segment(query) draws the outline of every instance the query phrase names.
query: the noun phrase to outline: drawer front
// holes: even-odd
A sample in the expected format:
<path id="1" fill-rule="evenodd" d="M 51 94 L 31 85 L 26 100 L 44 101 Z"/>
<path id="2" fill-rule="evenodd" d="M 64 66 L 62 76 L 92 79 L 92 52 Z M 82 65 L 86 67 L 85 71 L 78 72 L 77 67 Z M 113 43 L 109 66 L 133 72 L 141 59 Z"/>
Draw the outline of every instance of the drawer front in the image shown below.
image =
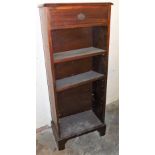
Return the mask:
<path id="1" fill-rule="evenodd" d="M 50 9 L 50 15 L 51 25 L 51 29 L 71 28 L 78 27 L 84 27 L 91 26 L 104 25 L 107 23 L 108 19 L 108 6 L 104 6 L 82 7 L 82 6 L 80 7 L 68 8 L 62 7 Z"/>

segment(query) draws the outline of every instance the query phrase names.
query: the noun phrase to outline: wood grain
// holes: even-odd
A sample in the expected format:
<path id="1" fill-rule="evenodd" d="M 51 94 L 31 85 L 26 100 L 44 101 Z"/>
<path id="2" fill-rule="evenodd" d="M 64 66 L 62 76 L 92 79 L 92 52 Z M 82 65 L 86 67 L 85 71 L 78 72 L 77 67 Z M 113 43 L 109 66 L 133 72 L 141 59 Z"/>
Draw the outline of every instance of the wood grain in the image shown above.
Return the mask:
<path id="1" fill-rule="evenodd" d="M 54 53 L 57 52 L 63 52 L 65 51 L 77 49 L 89 47 L 93 45 L 92 30 L 91 26 L 86 28 L 83 28 L 69 29 L 66 30 L 66 29 L 55 30 L 51 31 L 51 35 L 53 36 L 52 43 L 53 41 L 53 47 Z"/>
<path id="2" fill-rule="evenodd" d="M 51 42 L 51 38 L 49 29 L 48 12 L 47 8 L 40 8 L 40 17 L 41 23 L 42 35 L 44 50 L 44 54 L 45 60 L 46 70 L 48 85 L 49 97 L 51 109 L 51 114 L 53 121 L 54 122 L 58 132 L 59 133 L 58 113 L 58 112 L 56 100 L 55 85 L 54 67 L 52 61 L 53 63 L 53 56 Z"/>
<path id="3" fill-rule="evenodd" d="M 84 27 L 93 26 L 102 25 L 106 25 L 108 21 L 108 7 L 106 6 L 99 6 L 91 7 L 75 6 L 73 10 L 72 7 L 58 7 L 50 9 L 50 13 L 52 18 L 51 19 L 51 28 L 52 30 L 56 29 L 69 28 Z M 78 17 L 79 14 L 83 14 L 85 18 L 82 20 L 81 21 Z"/>
<path id="4" fill-rule="evenodd" d="M 59 63 L 55 64 L 55 73 L 56 79 L 60 79 L 71 76 L 86 72 L 92 70 L 92 57 L 88 57 L 90 58 L 81 59 L 72 61 L 62 62 L 64 63 Z"/>
<path id="5" fill-rule="evenodd" d="M 110 29 L 110 23 L 111 7 L 112 3 L 92 3 L 64 4 L 44 4 L 39 8 L 40 12 L 42 29 L 47 76 L 49 95 L 51 105 L 52 125 L 54 135 L 59 149 L 64 149 L 66 141 L 71 138 L 94 131 L 99 131 L 101 135 L 104 135 L 106 127 L 104 122 L 105 116 L 106 95 L 108 64 Z M 79 124 L 79 128 L 75 128 L 75 124 Z"/>
<path id="6" fill-rule="evenodd" d="M 92 85 L 91 83 L 87 83 L 89 84 L 82 85 L 75 88 L 67 89 L 69 90 L 62 91 L 57 94 L 58 101 L 59 113 L 59 117 L 63 117 L 74 114 L 87 110 L 90 110 L 92 108 L 91 95 L 92 89 Z"/>

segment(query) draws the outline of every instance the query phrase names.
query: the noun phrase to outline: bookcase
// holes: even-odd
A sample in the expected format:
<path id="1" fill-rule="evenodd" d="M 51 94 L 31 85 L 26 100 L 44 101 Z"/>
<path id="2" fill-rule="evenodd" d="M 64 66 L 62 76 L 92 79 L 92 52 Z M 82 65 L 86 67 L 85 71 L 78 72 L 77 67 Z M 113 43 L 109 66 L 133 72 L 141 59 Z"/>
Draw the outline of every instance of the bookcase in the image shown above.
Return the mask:
<path id="1" fill-rule="evenodd" d="M 102 137 L 105 133 L 106 128 L 105 121 L 106 89 L 107 85 L 108 62 L 109 48 L 110 26 L 111 3 L 76 3 L 72 4 L 44 4 L 39 6 L 44 49 L 45 61 L 47 77 L 52 119 L 51 124 L 55 139 L 59 150 L 64 149 L 66 141 L 71 138 L 85 134 L 94 131 L 98 131 Z"/>

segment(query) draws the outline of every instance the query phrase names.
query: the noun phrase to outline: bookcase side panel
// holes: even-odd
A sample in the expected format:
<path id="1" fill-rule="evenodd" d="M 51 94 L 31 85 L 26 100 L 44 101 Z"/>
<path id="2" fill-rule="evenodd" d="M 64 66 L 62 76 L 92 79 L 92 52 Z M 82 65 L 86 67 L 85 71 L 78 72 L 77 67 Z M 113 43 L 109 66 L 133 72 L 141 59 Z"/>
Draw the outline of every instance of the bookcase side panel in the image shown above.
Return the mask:
<path id="1" fill-rule="evenodd" d="M 106 101 L 107 87 L 108 70 L 108 66 L 109 54 L 109 49 L 110 35 L 110 27 L 111 13 L 111 5 L 109 5 L 108 8 L 108 22 L 107 37 L 107 41 L 106 39 L 107 43 L 107 56 L 104 56 L 103 59 L 103 67 L 105 78 L 104 82 L 103 80 L 104 85 L 103 92 L 103 105 L 101 109 L 102 113 L 101 111 L 102 115 L 102 118 L 105 118 L 105 111 Z"/>
<path id="2" fill-rule="evenodd" d="M 101 80 L 93 82 L 93 103 L 93 109 L 96 114 L 101 121 L 104 122 L 105 116 L 106 97 L 107 85 L 108 67 L 109 47 L 110 31 L 110 20 L 111 6 L 107 6 L 108 8 L 108 25 L 103 27 L 94 27 L 93 32 L 93 43 L 95 47 L 105 49 L 107 50 L 107 53 L 105 55 L 101 56 L 97 56 L 93 58 L 93 66 L 94 70 L 100 73 L 104 74 L 105 77 L 104 80 Z"/>
<path id="3" fill-rule="evenodd" d="M 48 16 L 48 9 L 43 7 L 44 8 L 39 8 L 40 17 L 41 23 L 42 36 L 43 42 L 44 52 L 45 62 L 47 78 L 48 87 L 49 97 L 51 109 L 52 121 L 54 122 L 54 126 L 55 124 L 57 130 L 59 131 L 59 126 L 57 112 L 56 98 L 55 89 L 55 80 L 53 67 L 53 63 L 52 48 L 50 32 L 48 28 L 49 21 Z"/>

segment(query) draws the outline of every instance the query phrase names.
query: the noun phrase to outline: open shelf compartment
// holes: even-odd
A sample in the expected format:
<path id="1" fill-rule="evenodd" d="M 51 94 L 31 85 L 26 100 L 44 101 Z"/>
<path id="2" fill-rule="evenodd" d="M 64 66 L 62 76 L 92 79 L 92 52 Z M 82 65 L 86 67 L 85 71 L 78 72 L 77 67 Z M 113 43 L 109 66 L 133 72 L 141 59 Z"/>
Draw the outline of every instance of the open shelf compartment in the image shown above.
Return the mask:
<path id="1" fill-rule="evenodd" d="M 72 60 L 75 60 L 88 57 L 93 56 L 104 54 L 107 51 L 99 48 L 91 47 L 87 47 L 89 48 L 83 48 L 74 50 L 66 51 L 62 52 L 54 53 L 54 63 L 59 63 Z"/>
<path id="2" fill-rule="evenodd" d="M 92 71 L 90 71 L 76 75 L 68 77 L 62 79 L 56 80 L 56 91 L 58 92 L 71 88 L 87 83 L 101 79 L 105 76 L 104 75 L 91 70 Z"/>
<path id="3" fill-rule="evenodd" d="M 60 119 L 59 120 L 60 129 L 61 133 L 60 137 L 62 138 L 66 138 L 80 134 L 91 131 L 91 130 L 95 130 L 95 129 L 100 127 L 104 125 L 97 117 L 92 110 L 87 110 L 89 111 L 86 111 L 72 115 L 64 117 Z"/>

